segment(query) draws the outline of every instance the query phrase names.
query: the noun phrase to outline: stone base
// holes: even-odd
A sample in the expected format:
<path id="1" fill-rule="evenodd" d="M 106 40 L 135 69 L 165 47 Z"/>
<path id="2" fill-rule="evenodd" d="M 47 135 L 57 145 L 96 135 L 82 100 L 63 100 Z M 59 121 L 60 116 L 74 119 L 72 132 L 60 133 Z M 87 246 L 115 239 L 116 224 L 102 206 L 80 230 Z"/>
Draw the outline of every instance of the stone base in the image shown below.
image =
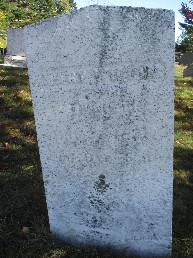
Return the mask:
<path id="1" fill-rule="evenodd" d="M 4 58 L 4 65 L 8 66 L 17 67 L 23 68 L 27 68 L 27 64 L 26 57 L 24 56 L 12 55 L 14 56 L 10 55 L 6 55 Z"/>

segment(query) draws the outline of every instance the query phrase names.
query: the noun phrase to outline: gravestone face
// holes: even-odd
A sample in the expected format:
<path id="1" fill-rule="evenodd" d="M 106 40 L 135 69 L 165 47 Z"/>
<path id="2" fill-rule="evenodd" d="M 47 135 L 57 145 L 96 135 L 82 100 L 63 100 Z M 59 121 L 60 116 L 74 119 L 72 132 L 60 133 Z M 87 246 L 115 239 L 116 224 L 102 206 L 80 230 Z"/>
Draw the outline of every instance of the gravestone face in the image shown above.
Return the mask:
<path id="1" fill-rule="evenodd" d="M 4 65 L 10 66 L 23 68 L 27 68 L 27 64 L 26 60 L 24 43 L 23 32 L 24 31 L 23 28 L 10 28 L 7 33 L 7 53 L 4 58 Z"/>
<path id="2" fill-rule="evenodd" d="M 7 47 L 8 55 L 12 55 L 25 56 L 25 51 L 23 39 L 23 28 L 10 28 L 7 33 Z"/>
<path id="3" fill-rule="evenodd" d="M 189 65 L 193 63 L 193 53 L 190 51 L 188 51 L 182 55 L 179 60 L 179 64 L 184 65 Z"/>
<path id="4" fill-rule="evenodd" d="M 70 242 L 78 244 L 95 244 L 101 246 L 110 246 L 118 250 L 123 250 L 127 254 L 135 254 L 147 257 L 154 257 L 168 255 L 171 251 L 172 198 L 173 138 L 174 38 L 174 13 L 166 10 L 123 7 L 113 7 L 91 6 L 72 13 L 43 21 L 25 28 L 25 38 L 26 50 L 38 139 L 43 172 L 51 231 L 57 236 Z"/>

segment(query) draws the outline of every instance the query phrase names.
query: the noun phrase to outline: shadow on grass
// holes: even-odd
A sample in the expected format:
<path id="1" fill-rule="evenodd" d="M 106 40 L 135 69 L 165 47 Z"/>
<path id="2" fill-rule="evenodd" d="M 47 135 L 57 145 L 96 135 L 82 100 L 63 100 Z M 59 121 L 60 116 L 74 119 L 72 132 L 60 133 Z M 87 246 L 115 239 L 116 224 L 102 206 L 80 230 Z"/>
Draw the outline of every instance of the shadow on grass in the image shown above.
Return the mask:
<path id="1" fill-rule="evenodd" d="M 193 82 L 192 78 L 179 78 L 175 79 L 175 81 L 176 86 L 184 87 L 182 86 L 184 85 L 185 86 L 189 86 L 193 87 Z"/>
<path id="2" fill-rule="evenodd" d="M 40 162 L 37 144 L 32 103 L 24 97 L 30 95 L 28 76 L 27 71 L 15 68 L 0 69 L 0 102 L 1 106 L 0 119 L 0 205 L 0 258 L 19 257 L 35 257 L 34 252 L 40 252 L 42 244 L 40 244 L 50 237 L 47 211 Z M 24 233 L 22 230 L 23 227 L 29 228 L 29 234 Z M 31 246 L 28 252 L 28 245 Z"/>
<path id="3" fill-rule="evenodd" d="M 184 123 L 187 122 L 191 125 L 193 122 L 192 120 L 193 114 L 193 108 L 181 107 L 181 110 L 183 110 L 182 113 L 183 111 L 184 115 L 180 114 L 177 114 L 175 117 L 175 121 L 177 122 L 181 122 L 182 127 Z M 192 126 L 190 126 L 190 128 L 188 129 L 193 130 Z"/>
<path id="4" fill-rule="evenodd" d="M 0 85 L 6 85 L 8 87 L 12 87 L 14 85 L 27 85 L 28 83 L 29 77 L 28 79 L 27 69 L 23 69 L 14 67 L 3 67 L 5 68 L 0 67 L 0 72 L 1 70 L 0 77 Z M 19 73 L 19 77 L 18 75 Z"/>
<path id="5" fill-rule="evenodd" d="M 174 151 L 174 203 L 173 220 L 174 250 L 174 257 L 193 257 L 193 198 L 193 168 L 192 164 L 193 160 L 193 150 L 185 148 L 180 147 L 176 147 Z"/>

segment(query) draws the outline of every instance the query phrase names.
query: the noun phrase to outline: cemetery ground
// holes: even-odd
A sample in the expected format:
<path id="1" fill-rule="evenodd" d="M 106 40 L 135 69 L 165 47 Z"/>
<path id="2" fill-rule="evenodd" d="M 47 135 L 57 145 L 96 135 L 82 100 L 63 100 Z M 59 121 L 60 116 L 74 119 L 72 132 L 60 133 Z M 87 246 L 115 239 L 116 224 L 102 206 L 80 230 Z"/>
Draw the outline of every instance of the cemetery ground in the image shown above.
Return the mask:
<path id="1" fill-rule="evenodd" d="M 55 239 L 50 235 L 48 220 L 40 162 L 37 143 L 32 104 L 29 86 L 27 70 L 12 68 L 0 68 L 0 257 L 5 258 L 23 258 L 32 257 L 36 258 L 83 257 L 118 257 L 111 253 L 109 249 L 100 250 L 92 246 L 85 248 L 70 246 Z M 189 78 L 182 78 L 182 72 L 184 67 L 176 64 L 175 83 L 175 137 L 174 160 L 174 201 L 173 224 L 173 257 L 193 257 L 193 79 Z"/>

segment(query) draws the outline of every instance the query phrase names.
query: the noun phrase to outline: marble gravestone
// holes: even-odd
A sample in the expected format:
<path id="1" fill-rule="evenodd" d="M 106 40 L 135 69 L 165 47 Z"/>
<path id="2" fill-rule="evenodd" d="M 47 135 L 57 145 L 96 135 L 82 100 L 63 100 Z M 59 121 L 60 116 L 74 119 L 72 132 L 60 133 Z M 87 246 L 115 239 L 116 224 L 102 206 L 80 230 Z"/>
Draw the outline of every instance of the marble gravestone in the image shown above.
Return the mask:
<path id="1" fill-rule="evenodd" d="M 25 49 L 23 39 L 23 28 L 10 28 L 7 33 L 7 49 L 9 54 L 12 55 L 25 56 Z"/>
<path id="2" fill-rule="evenodd" d="M 126 255 L 133 254 L 145 257 L 162 257 L 171 253 L 172 223 L 173 118 L 174 62 L 174 12 L 166 10 L 124 7 L 90 6 L 66 15 L 56 17 L 25 27 L 24 34 L 33 103 L 47 202 L 51 233 L 69 242 L 82 245 L 93 244 L 100 246 L 110 246 L 116 250 L 124 251 Z"/>
<path id="3" fill-rule="evenodd" d="M 190 51 L 185 52 L 180 58 L 179 61 L 180 66 L 181 65 L 191 65 L 193 62 L 193 53 Z"/>
<path id="4" fill-rule="evenodd" d="M 4 58 L 4 64 L 10 66 L 23 68 L 27 68 L 27 63 L 25 53 L 24 41 L 23 37 L 23 33 L 24 29 L 22 28 L 10 28 L 7 33 L 7 53 Z"/>
<path id="5" fill-rule="evenodd" d="M 193 64 L 189 65 L 186 69 L 183 70 L 183 77 L 193 77 Z"/>

